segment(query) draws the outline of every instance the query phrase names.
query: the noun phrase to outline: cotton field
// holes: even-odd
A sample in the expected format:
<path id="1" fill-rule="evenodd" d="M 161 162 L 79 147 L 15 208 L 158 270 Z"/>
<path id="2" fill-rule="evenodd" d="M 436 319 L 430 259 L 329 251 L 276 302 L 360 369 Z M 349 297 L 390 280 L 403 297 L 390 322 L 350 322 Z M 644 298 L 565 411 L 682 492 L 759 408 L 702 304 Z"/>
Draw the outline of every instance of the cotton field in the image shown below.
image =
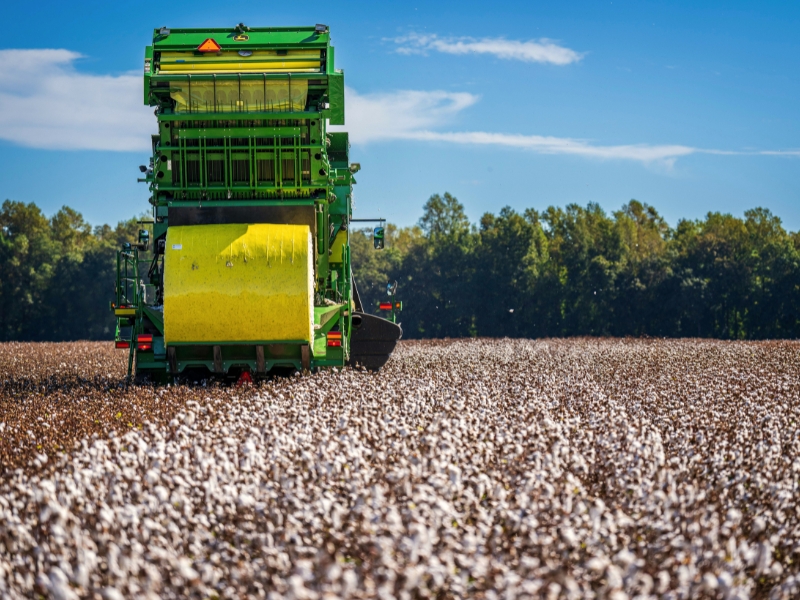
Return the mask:
<path id="1" fill-rule="evenodd" d="M 303 374 L 245 386 L 124 387 L 125 357 L 106 343 L 0 345 L 0 590 L 2 597 L 105 598 L 429 598 L 800 598 L 800 343 L 575 339 L 571 340 L 469 340 L 403 343 L 380 373 L 350 370 Z"/>

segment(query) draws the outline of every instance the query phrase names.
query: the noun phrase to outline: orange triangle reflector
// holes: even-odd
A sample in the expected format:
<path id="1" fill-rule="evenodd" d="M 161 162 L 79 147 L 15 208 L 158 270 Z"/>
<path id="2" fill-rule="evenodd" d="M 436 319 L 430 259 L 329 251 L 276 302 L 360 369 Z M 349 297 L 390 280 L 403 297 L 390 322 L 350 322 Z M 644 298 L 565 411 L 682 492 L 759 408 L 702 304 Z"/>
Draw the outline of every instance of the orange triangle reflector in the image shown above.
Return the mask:
<path id="1" fill-rule="evenodd" d="M 217 52 L 221 50 L 220 46 L 214 39 L 208 38 L 198 46 L 197 50 L 200 52 Z"/>

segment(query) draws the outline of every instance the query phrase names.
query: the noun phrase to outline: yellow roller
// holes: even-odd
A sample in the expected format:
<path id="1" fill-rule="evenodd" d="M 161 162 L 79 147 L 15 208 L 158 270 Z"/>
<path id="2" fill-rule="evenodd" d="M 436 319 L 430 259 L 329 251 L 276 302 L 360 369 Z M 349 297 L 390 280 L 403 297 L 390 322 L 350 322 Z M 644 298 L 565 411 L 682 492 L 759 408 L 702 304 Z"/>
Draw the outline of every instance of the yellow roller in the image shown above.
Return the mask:
<path id="1" fill-rule="evenodd" d="M 308 225 L 244 224 L 173 226 L 168 229 L 165 256 L 164 310 L 165 343 L 276 342 L 284 341 L 305 342 L 313 341 L 313 255 L 312 236 Z"/>
<path id="2" fill-rule="evenodd" d="M 309 62 L 287 63 L 282 62 L 268 63 L 243 63 L 236 63 L 208 64 L 163 65 L 160 71 L 165 74 L 186 74 L 198 72 L 219 73 L 224 73 L 228 72 L 241 73 L 284 72 L 296 72 L 301 73 L 320 72 L 320 67 L 318 63 Z"/>
<path id="3" fill-rule="evenodd" d="M 189 53 L 175 52 L 166 52 L 162 53 L 159 65 L 159 71 L 165 74 L 182 74 L 198 72 L 219 73 L 233 72 L 246 73 L 277 72 L 319 72 L 321 68 L 321 55 L 319 50 L 290 51 L 283 55 L 278 55 L 276 51 L 260 51 L 256 50 L 245 56 L 239 54 L 235 52 L 212 53 L 198 56 Z"/>
<path id="4" fill-rule="evenodd" d="M 161 52 L 160 59 L 161 64 L 179 62 L 217 62 L 249 60 L 254 61 L 276 59 L 280 60 L 291 59 L 321 59 L 321 52 L 317 49 L 304 49 L 302 50 L 289 50 L 279 55 L 277 50 L 254 50 L 241 54 L 236 51 L 223 51 L 219 53 L 196 54 L 192 52 L 168 51 Z"/>

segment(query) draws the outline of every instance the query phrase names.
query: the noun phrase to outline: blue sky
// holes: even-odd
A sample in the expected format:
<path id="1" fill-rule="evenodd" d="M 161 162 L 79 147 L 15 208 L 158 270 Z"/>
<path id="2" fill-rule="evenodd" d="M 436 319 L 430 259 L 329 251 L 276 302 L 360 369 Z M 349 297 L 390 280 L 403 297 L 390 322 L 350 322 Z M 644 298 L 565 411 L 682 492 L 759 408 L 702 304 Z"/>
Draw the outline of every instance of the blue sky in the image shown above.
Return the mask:
<path id="1" fill-rule="evenodd" d="M 384 217 L 403 226 L 415 223 L 429 194 L 448 191 L 460 198 L 474 222 L 486 211 L 596 202 L 611 212 L 632 198 L 655 205 L 673 226 L 679 218 L 700 218 L 710 210 L 741 214 L 748 208 L 764 206 L 782 218 L 787 229 L 800 230 L 800 2 L 469 2 L 318 2 L 268 3 L 195 1 L 188 3 L 117 2 L 48 2 L 8 4 L 0 29 L 0 197 L 38 203 L 49 215 L 65 203 L 80 210 L 91 223 L 113 222 L 148 210 L 146 186 L 136 183 L 139 164 L 147 163 L 149 135 L 156 129 L 152 110 L 141 105 L 141 59 L 155 27 L 218 27 L 243 22 L 253 27 L 328 23 L 348 88 L 346 128 L 353 137 L 352 160 L 362 163 L 355 199 L 357 217 Z"/>

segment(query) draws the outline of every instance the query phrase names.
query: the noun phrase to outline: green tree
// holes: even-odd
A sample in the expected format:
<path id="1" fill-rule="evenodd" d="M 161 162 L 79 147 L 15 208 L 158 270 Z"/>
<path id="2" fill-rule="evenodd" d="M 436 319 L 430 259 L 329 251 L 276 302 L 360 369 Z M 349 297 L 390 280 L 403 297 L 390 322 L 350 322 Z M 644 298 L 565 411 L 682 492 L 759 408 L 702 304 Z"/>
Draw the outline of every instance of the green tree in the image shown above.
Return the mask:
<path id="1" fill-rule="evenodd" d="M 624 249 L 620 233 L 613 222 L 597 204 L 591 203 L 584 208 L 572 203 L 565 210 L 549 207 L 542 216 L 546 229 L 551 257 L 558 267 L 561 314 L 560 334 L 568 335 L 605 335 L 610 334 L 616 293 L 615 288 L 620 262 Z"/>
<path id="2" fill-rule="evenodd" d="M 470 233 L 471 227 L 470 222 L 461 203 L 446 191 L 443 197 L 436 193 L 430 197 L 423 207 L 423 215 L 419 220 L 419 226 L 428 240 L 457 240 Z"/>
<path id="3" fill-rule="evenodd" d="M 746 335 L 753 338 L 773 338 L 790 336 L 797 331 L 797 325 L 800 314 L 798 303 L 800 287 L 800 255 L 792 237 L 783 229 L 780 219 L 763 207 L 745 211 L 745 227 L 748 237 L 748 261 L 750 265 L 751 279 L 746 312 Z"/>
<path id="4" fill-rule="evenodd" d="M 615 288 L 613 318 L 609 332 L 614 335 L 670 335 L 675 328 L 677 316 L 677 296 L 674 287 L 670 286 L 672 276 L 668 243 L 670 229 L 664 220 L 653 207 L 632 199 L 621 210 L 614 213 L 614 223 L 621 243 Z"/>
<path id="5" fill-rule="evenodd" d="M 487 213 L 480 219 L 479 242 L 474 252 L 476 269 L 473 285 L 476 313 L 477 333 L 482 336 L 502 336 L 537 335 L 538 318 L 535 314 L 532 290 L 547 260 L 547 240 L 535 213 L 519 214 L 509 207 L 504 207 L 498 216 Z"/>
<path id="6" fill-rule="evenodd" d="M 29 339 L 30 332 L 37 328 L 40 307 L 55 264 L 59 256 L 59 244 L 52 239 L 50 224 L 37 205 L 5 200 L 0 211 L 0 235 L 3 239 L 0 272 L 1 291 L 0 298 L 0 338 L 7 340 Z"/>
<path id="7" fill-rule="evenodd" d="M 404 329 L 413 337 L 454 337 L 475 334 L 475 291 L 472 285 L 474 266 L 472 257 L 477 237 L 464 211 L 464 207 L 448 192 L 444 196 L 434 195 L 425 203 L 419 223 L 422 236 L 419 242 L 411 245 L 403 263 L 402 274 L 398 273 L 398 278 L 404 298 L 413 299 L 415 309 L 403 314 Z"/>
<path id="8" fill-rule="evenodd" d="M 77 211 L 65 206 L 48 220 L 36 205 L 6 200 L 0 212 L 0 340 L 39 340 L 108 339 L 113 332 L 114 319 L 107 306 L 114 293 L 116 251 L 123 241 L 134 241 L 139 227 L 135 219 L 121 222 L 114 228 L 103 226 L 93 229 Z"/>
<path id="9" fill-rule="evenodd" d="M 745 336 L 745 320 L 748 296 L 752 283 L 752 271 L 748 255 L 748 232 L 743 221 L 729 214 L 709 213 L 705 220 L 697 222 L 694 227 L 684 222 L 679 224 L 675 241 L 678 252 L 675 262 L 684 280 L 681 287 L 684 292 L 684 313 L 693 314 L 698 336 L 730 338 L 741 338 Z"/>

